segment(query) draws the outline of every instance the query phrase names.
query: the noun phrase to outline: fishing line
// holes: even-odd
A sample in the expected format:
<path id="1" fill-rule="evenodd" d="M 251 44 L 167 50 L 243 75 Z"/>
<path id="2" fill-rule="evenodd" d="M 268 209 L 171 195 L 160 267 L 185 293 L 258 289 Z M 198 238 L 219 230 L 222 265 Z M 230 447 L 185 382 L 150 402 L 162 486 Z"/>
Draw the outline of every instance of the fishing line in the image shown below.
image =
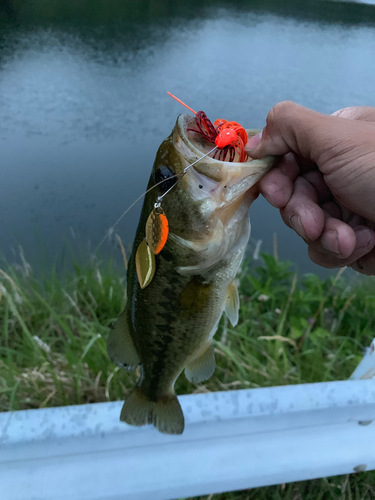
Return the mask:
<path id="1" fill-rule="evenodd" d="M 247 139 L 247 134 L 244 128 L 236 122 L 219 119 L 212 124 L 208 119 L 204 112 L 201 111 L 197 113 L 174 95 L 169 92 L 166 92 L 172 97 L 196 115 L 197 119 L 199 118 L 198 125 L 202 134 L 211 142 L 215 142 L 216 146 L 207 153 L 188 166 L 180 173 L 172 175 L 168 179 L 179 177 L 181 178 L 164 193 L 157 198 L 154 208 L 160 208 L 162 199 L 177 185 L 186 173 L 188 169 L 213 152 L 220 149 L 218 160 L 224 161 L 228 152 L 228 148 L 232 148 L 229 161 L 234 161 L 235 151 L 239 149 L 240 156 L 239 161 L 242 162 L 246 161 L 248 155 L 244 151 L 244 144 Z M 96 248 L 94 253 L 96 253 L 107 238 L 112 233 L 114 229 L 123 218 L 134 206 L 140 200 L 153 189 L 167 180 L 163 179 L 140 195 L 125 211 L 117 220 L 114 225 L 110 227 L 104 237 Z M 215 132 L 215 137 L 212 137 L 206 133 L 211 131 Z M 206 132 L 201 128 L 200 120 L 206 128 Z M 214 159 L 217 153 L 216 151 Z"/>
<path id="2" fill-rule="evenodd" d="M 167 179 L 163 179 L 163 180 L 154 185 L 139 196 L 122 214 L 117 220 L 113 226 L 111 226 L 103 238 L 95 249 L 94 254 L 96 254 L 99 249 L 105 241 L 113 231 L 114 229 L 127 213 L 145 196 L 151 191 L 158 186 L 168 180 L 173 178 L 180 177 L 180 179 L 170 188 L 169 188 L 167 192 L 160 196 L 157 200 L 158 202 L 168 193 L 176 186 L 186 173 L 189 168 L 193 166 L 201 160 L 217 149 L 217 145 L 214 148 L 191 164 L 186 167 L 185 168 L 182 173 L 178 173 L 171 176 Z"/>

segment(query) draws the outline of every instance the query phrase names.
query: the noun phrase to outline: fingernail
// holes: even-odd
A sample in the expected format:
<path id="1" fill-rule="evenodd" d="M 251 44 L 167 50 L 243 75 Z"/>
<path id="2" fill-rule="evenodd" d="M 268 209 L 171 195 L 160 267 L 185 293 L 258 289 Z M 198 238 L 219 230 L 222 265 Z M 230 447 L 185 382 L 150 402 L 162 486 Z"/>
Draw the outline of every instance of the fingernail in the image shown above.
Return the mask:
<path id="1" fill-rule="evenodd" d="M 290 224 L 295 231 L 296 231 L 299 236 L 305 239 L 306 239 L 306 237 L 305 232 L 301 223 L 301 220 L 299 216 L 295 215 L 292 215 L 289 220 Z"/>
<path id="2" fill-rule="evenodd" d="M 321 243 L 322 245 L 327 251 L 340 255 L 339 243 L 338 238 L 338 234 L 336 230 L 330 230 L 325 232 L 323 236 L 321 238 Z"/>
<path id="3" fill-rule="evenodd" d="M 247 142 L 245 146 L 245 150 L 249 151 L 254 149 L 260 144 L 262 137 L 262 131 L 258 133 L 250 138 Z"/>
<path id="4" fill-rule="evenodd" d="M 356 245 L 356 249 L 360 249 L 365 247 L 368 246 L 372 238 L 372 234 L 370 230 L 366 228 L 360 228 L 355 230 L 356 238 L 357 242 Z"/>

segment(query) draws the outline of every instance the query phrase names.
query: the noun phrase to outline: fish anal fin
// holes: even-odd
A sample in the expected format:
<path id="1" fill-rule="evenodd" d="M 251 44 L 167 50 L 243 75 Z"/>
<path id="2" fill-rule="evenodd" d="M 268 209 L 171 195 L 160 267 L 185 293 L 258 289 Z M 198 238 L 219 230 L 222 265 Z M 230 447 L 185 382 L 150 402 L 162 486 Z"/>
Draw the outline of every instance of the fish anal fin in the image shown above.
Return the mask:
<path id="1" fill-rule="evenodd" d="M 232 326 L 236 326 L 238 322 L 239 316 L 239 311 L 240 303 L 238 290 L 236 280 L 233 280 L 229 285 L 227 291 L 227 295 L 225 305 L 225 312 Z"/>
<path id="2" fill-rule="evenodd" d="M 213 346 L 211 342 L 204 352 L 186 366 L 185 371 L 185 375 L 188 380 L 193 383 L 199 383 L 210 378 L 214 372 L 216 364 Z"/>
<path id="3" fill-rule="evenodd" d="M 124 311 L 119 317 L 115 324 L 113 329 L 110 331 L 107 342 L 107 348 L 108 354 L 112 361 L 118 365 L 126 369 L 135 369 L 141 362 L 129 330 L 126 312 Z"/>
<path id="4" fill-rule="evenodd" d="M 136 387 L 126 400 L 121 411 L 120 420 L 130 425 L 141 426 L 149 424 L 153 424 L 160 432 L 167 434 L 182 434 L 184 427 L 184 418 L 180 404 L 175 394 L 171 394 L 163 396 L 154 401 L 150 400 L 140 387 Z"/>

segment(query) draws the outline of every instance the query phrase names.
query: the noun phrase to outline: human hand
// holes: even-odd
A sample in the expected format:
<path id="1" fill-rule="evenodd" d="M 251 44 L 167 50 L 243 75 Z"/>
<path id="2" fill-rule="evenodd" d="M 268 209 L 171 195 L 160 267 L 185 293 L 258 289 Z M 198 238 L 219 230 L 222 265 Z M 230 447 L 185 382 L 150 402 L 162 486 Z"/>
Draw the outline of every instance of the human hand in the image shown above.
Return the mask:
<path id="1" fill-rule="evenodd" d="M 278 208 L 285 223 L 299 234 L 307 242 L 309 255 L 312 261 L 326 268 L 349 266 L 364 274 L 375 274 L 375 108 L 365 107 L 344 108 L 331 115 L 324 115 L 287 101 L 275 105 L 268 114 L 267 123 L 261 134 L 250 139 L 245 148 L 252 158 L 261 158 L 267 155 L 277 155 L 281 157 L 275 168 L 260 181 L 259 188 L 264 197 L 274 206 Z"/>

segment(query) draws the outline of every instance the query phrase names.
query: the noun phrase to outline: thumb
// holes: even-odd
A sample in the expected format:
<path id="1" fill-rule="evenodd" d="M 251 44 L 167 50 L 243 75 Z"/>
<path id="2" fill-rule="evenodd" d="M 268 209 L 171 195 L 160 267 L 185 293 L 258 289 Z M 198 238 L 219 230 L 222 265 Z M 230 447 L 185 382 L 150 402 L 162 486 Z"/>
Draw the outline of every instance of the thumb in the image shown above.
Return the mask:
<path id="1" fill-rule="evenodd" d="M 283 155 L 292 152 L 306 159 L 318 164 L 323 155 L 325 162 L 330 159 L 330 154 L 342 148 L 343 144 L 353 143 L 354 136 L 362 132 L 361 122 L 350 120 L 344 120 L 338 116 L 326 115 L 309 109 L 289 101 L 277 103 L 268 113 L 266 126 L 261 133 L 249 139 L 246 145 L 245 149 L 252 158 L 262 158 L 267 155 Z M 356 129 L 358 124 L 360 129 L 353 131 L 353 125 Z"/>

